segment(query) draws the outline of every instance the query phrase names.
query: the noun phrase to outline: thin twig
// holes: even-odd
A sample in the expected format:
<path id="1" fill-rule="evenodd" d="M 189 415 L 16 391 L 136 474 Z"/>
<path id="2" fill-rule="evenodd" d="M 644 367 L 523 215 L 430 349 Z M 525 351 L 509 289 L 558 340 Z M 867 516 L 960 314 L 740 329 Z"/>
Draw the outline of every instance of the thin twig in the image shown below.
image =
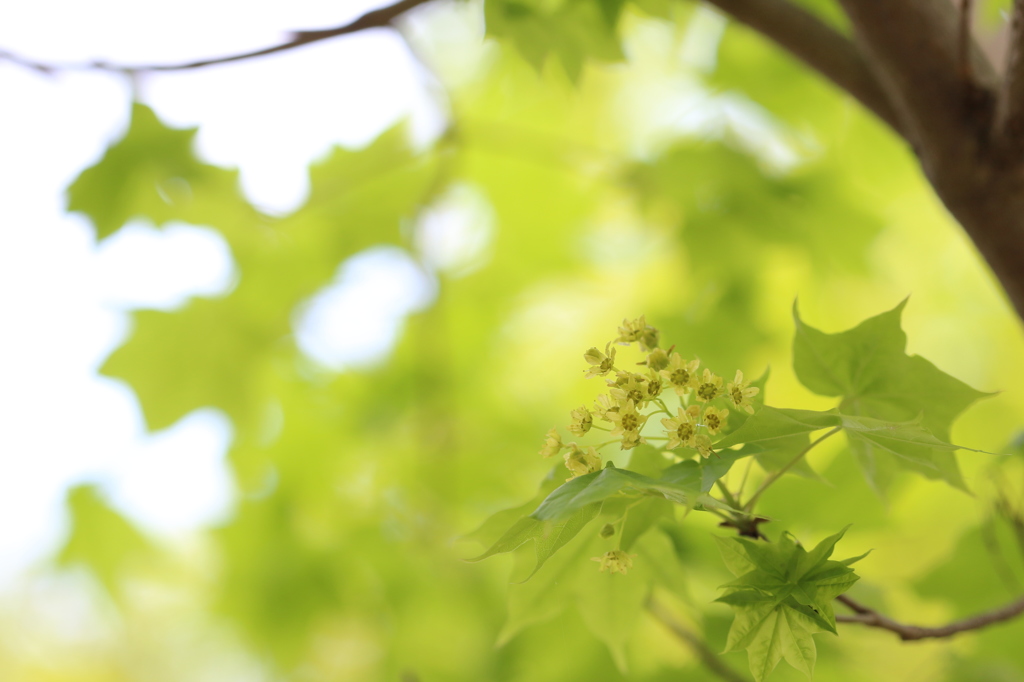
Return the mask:
<path id="1" fill-rule="evenodd" d="M 812 442 L 784 466 L 767 477 L 751 497 L 744 507 L 744 511 L 751 512 L 756 502 L 765 491 L 771 485 L 790 469 L 802 460 L 808 452 L 821 442 L 841 430 L 841 426 L 837 426 Z"/>
<path id="2" fill-rule="evenodd" d="M 894 632 L 904 641 L 949 637 L 961 632 L 980 629 L 992 624 L 1010 620 L 1024 613 L 1024 597 L 999 608 L 942 626 L 930 627 L 902 624 L 860 603 L 845 595 L 836 598 L 856 613 L 853 615 L 836 615 L 837 622 L 858 623 L 866 626 L 884 629 Z"/>
<path id="3" fill-rule="evenodd" d="M 44 73 L 91 70 L 131 74 L 188 70 L 245 60 L 294 49 L 309 44 L 369 29 L 390 26 L 396 18 L 429 0 L 402 0 L 394 4 L 368 12 L 351 22 L 335 28 L 293 32 L 286 42 L 253 51 L 226 56 L 175 64 L 121 64 L 99 61 L 72 63 L 52 63 L 37 61 L 0 49 L 0 60 L 5 60 Z"/>
<path id="4" fill-rule="evenodd" d="M 647 602 L 647 609 L 677 637 L 693 650 L 706 668 L 720 678 L 729 682 L 748 682 L 745 678 L 724 663 L 702 639 L 676 620 L 674 616 L 662 605 L 652 597 Z"/>
<path id="5" fill-rule="evenodd" d="M 755 457 L 751 456 L 748 459 L 737 494 L 737 501 L 741 500 Z"/>
<path id="6" fill-rule="evenodd" d="M 721 491 L 725 502 L 735 509 L 740 509 L 739 502 L 728 489 L 721 479 L 717 479 L 716 484 Z"/>

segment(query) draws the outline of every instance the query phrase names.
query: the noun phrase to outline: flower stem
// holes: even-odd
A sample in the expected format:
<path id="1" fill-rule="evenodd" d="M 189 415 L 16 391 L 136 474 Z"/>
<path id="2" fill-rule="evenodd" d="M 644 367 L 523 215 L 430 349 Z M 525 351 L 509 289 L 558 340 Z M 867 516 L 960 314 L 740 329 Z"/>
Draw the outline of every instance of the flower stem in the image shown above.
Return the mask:
<path id="1" fill-rule="evenodd" d="M 777 480 L 790 469 L 802 460 L 809 451 L 822 441 L 841 430 L 841 426 L 837 426 L 812 442 L 784 466 L 767 477 L 761 484 L 743 508 L 745 512 L 750 513 L 759 497 Z"/>
<path id="2" fill-rule="evenodd" d="M 721 479 L 716 481 L 716 483 L 723 495 L 725 502 L 734 509 L 741 509 L 739 502 L 728 489 Z"/>
<path id="3" fill-rule="evenodd" d="M 750 472 L 755 458 L 752 454 L 749 458 L 737 492 L 737 498 L 741 498 Z"/>

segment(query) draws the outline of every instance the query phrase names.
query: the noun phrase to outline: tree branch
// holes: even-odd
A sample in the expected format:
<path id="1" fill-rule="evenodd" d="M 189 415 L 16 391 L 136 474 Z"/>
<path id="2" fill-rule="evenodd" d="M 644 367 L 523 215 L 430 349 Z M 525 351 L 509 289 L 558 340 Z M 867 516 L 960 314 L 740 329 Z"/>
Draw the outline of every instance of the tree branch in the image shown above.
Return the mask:
<path id="1" fill-rule="evenodd" d="M 1024 0 L 1016 0 L 1011 17 L 1010 36 L 1002 85 L 999 92 L 997 106 L 996 133 L 1008 147 L 1011 154 L 1019 153 L 1024 142 Z"/>
<path id="2" fill-rule="evenodd" d="M 959 0 L 959 15 L 957 49 L 957 59 L 960 78 L 966 83 L 973 81 L 973 74 L 970 55 L 971 47 L 971 33 L 973 6 L 973 0 Z"/>
<path id="3" fill-rule="evenodd" d="M 762 34 L 785 49 L 854 97 L 896 131 L 901 132 L 902 127 L 893 106 L 866 63 L 859 49 L 853 42 L 806 10 L 786 0 L 706 0 L 711 4 Z"/>
<path id="4" fill-rule="evenodd" d="M 703 640 L 680 623 L 675 618 L 667 609 L 652 597 L 647 602 L 647 609 L 677 637 L 690 647 L 699 658 L 704 666 L 717 676 L 727 682 L 748 682 L 745 678 L 724 663 L 707 645 Z"/>
<path id="5" fill-rule="evenodd" d="M 991 124 L 992 103 L 996 80 L 994 71 L 969 34 L 964 35 L 960 13 L 952 2 L 932 0 L 839 0 L 853 24 L 858 43 L 863 45 L 868 62 L 894 107 L 920 157 L 926 173 L 937 186 L 942 185 L 942 175 L 969 159 L 975 159 Z M 966 66 L 961 68 L 958 54 L 961 38 L 967 45 Z M 961 75 L 968 71 L 973 79 L 966 85 Z"/>
<path id="6" fill-rule="evenodd" d="M 894 632 L 904 641 L 949 637 L 961 632 L 980 629 L 992 624 L 1010 620 L 1024 613 L 1024 597 L 999 608 L 939 627 L 927 627 L 902 624 L 860 603 L 845 595 L 836 598 L 854 611 L 856 615 L 836 615 L 836 622 L 859 623 L 869 627 L 881 628 Z"/>
<path id="7" fill-rule="evenodd" d="M 348 24 L 329 29 L 293 32 L 286 42 L 257 50 L 233 55 L 175 64 L 118 64 L 101 61 L 78 63 L 47 63 L 34 60 L 0 49 L 0 60 L 5 60 L 44 73 L 68 71 L 95 70 L 130 74 L 187 70 L 251 59 L 293 49 L 313 43 L 369 29 L 390 26 L 397 17 L 430 0 L 402 0 L 394 4 L 368 12 Z"/>

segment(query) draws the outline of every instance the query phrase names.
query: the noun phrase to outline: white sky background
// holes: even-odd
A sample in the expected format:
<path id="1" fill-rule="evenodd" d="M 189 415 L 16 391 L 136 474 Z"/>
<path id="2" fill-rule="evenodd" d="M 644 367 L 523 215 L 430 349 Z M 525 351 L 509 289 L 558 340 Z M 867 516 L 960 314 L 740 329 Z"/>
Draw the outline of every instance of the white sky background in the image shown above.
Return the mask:
<path id="1" fill-rule="evenodd" d="M 65 524 L 62 499 L 68 486 L 80 481 L 100 481 L 117 506 L 151 530 L 174 533 L 213 521 L 230 511 L 232 490 L 222 457 L 231 438 L 228 421 L 212 410 L 199 411 L 163 433 L 146 435 L 134 395 L 125 385 L 99 377 L 95 371 L 128 331 L 126 309 L 136 307 L 174 308 L 192 295 L 217 293 L 232 282 L 232 264 L 223 243 L 206 230 L 181 224 L 161 232 L 136 224 L 98 247 L 84 218 L 64 215 L 64 188 L 124 130 L 129 107 L 128 85 L 116 76 L 76 72 L 49 77 L 0 61 L 0 459 L 0 576 L 8 576 L 58 546 Z M 302 203 L 306 190 L 306 166 L 334 145 L 360 146 L 403 117 L 410 117 L 418 138 L 429 138 L 443 123 L 420 68 L 397 35 L 379 29 L 266 58 L 185 73 L 149 76 L 141 85 L 141 98 L 172 126 L 200 126 L 199 153 L 215 164 L 240 167 L 244 190 L 253 202 L 267 210 L 284 212 Z M 382 3 L 365 0 L 293 0 L 287 3 L 228 0 L 180 0 L 172 4 L 131 0 L 37 1 L 0 4 L 0 47 L 42 61 L 178 62 L 267 46 L 281 40 L 285 31 L 339 25 Z M 334 294 L 381 315 L 377 338 L 357 340 L 341 350 L 326 343 L 325 361 L 335 366 L 376 357 L 409 307 L 423 304 L 430 278 L 416 277 L 400 254 L 375 251 L 370 266 L 350 266 L 338 275 L 343 286 L 356 287 L 362 272 L 372 279 L 390 266 L 415 296 L 387 289 L 381 302 L 354 295 Z"/>
<path id="2" fill-rule="evenodd" d="M 63 496 L 78 481 L 99 481 L 117 507 L 153 532 L 175 533 L 213 522 L 230 512 L 233 490 L 222 458 L 231 438 L 229 423 L 213 409 L 196 412 L 161 434 L 146 434 L 135 397 L 126 385 L 97 376 L 96 369 L 129 331 L 125 311 L 134 307 L 175 308 L 194 295 L 212 295 L 229 287 L 234 275 L 227 247 L 211 230 L 180 224 L 157 231 L 144 224 L 132 224 L 98 247 L 86 219 L 64 214 L 64 190 L 82 169 L 94 163 L 126 126 L 131 94 L 124 78 L 94 72 L 64 73 L 52 78 L 0 60 L 0 392 L 0 573 L 0 580 L 56 548 L 64 530 Z M 198 151 L 209 163 L 240 168 L 242 187 L 252 202 L 270 213 L 285 213 L 301 204 L 307 191 L 307 166 L 336 144 L 359 147 L 402 118 L 409 118 L 415 139 L 423 143 L 444 126 L 444 106 L 433 82 L 395 32 L 373 30 L 254 60 L 186 72 L 149 75 L 139 85 L 140 98 L 173 127 L 199 126 Z M 372 0 L 294 0 L 290 1 L 180 0 L 172 4 L 136 0 L 38 1 L 0 4 L 0 48 L 43 62 L 174 63 L 247 51 L 279 43 L 287 31 L 338 26 L 383 3 Z M 306 353 L 334 370 L 382 360 L 398 334 L 405 314 L 430 303 L 437 287 L 429 269 L 459 277 L 486 262 L 495 225 L 493 211 L 478 190 L 462 185 L 451 188 L 422 218 L 413 241 L 419 263 L 397 248 L 370 249 L 341 266 L 335 283 L 296 315 L 297 341 Z M 706 11 L 695 20 L 677 57 L 684 67 L 623 96 L 625 129 L 635 131 L 638 154 L 681 134 L 737 139 L 774 166 L 792 166 L 792 151 L 768 116 L 734 94 L 711 97 L 688 72 L 710 70 L 724 19 Z M 440 64 L 449 80 L 468 78 L 487 61 L 479 23 L 471 6 L 463 17 L 439 16 L 446 42 L 459 42 L 458 59 Z M 672 51 L 673 28 L 648 21 L 633 44 L 631 60 Z M 360 318 L 360 337 L 351 335 L 344 320 Z"/>

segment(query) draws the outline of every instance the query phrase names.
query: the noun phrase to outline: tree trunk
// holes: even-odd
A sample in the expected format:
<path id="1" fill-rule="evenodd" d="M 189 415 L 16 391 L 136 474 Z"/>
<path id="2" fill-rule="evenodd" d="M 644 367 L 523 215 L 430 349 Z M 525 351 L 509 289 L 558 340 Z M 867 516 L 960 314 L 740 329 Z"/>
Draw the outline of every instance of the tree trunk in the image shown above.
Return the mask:
<path id="1" fill-rule="evenodd" d="M 1019 163 L 1009 168 L 999 164 L 975 162 L 932 179 L 936 192 L 952 215 L 960 222 L 1002 285 L 1019 318 L 1024 319 L 1024 168 Z"/>

